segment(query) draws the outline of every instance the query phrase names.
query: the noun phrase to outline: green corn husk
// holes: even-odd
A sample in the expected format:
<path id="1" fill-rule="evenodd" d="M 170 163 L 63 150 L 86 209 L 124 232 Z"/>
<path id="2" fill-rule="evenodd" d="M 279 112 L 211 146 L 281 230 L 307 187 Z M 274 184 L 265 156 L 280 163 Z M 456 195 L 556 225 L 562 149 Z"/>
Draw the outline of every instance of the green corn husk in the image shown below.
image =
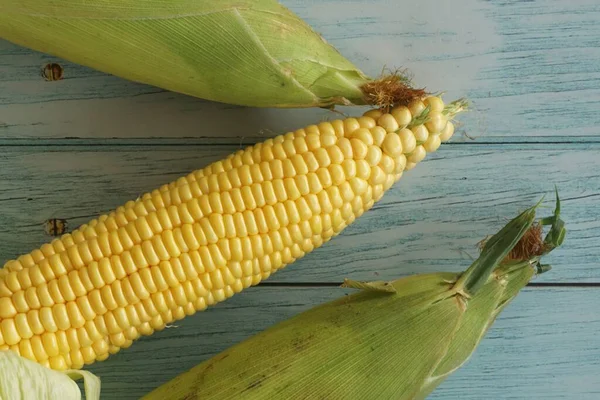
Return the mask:
<path id="1" fill-rule="evenodd" d="M 389 282 L 362 283 L 346 280 L 345 287 L 359 288 L 359 292 L 319 306 L 272 327 L 230 348 L 161 386 L 143 398 L 147 400 L 286 399 L 290 400 L 301 399 L 424 399 L 441 383 L 468 360 L 498 315 L 536 274 L 547 271 L 550 267 L 540 264 L 540 258 L 562 243 L 566 233 L 560 216 L 559 196 L 554 216 L 534 224 L 537 205 L 522 213 L 486 242 L 479 258 L 463 273 L 438 273 L 417 275 Z M 552 225 L 544 242 L 541 238 L 541 224 Z M 539 242 L 535 247 L 530 243 L 539 232 Z"/>
<path id="2" fill-rule="evenodd" d="M 372 87 L 366 96 L 363 85 L 374 82 L 329 44 L 305 22 L 275 0 L 57 0 L 15 0 L 0 3 L 0 37 L 19 45 L 43 52 L 120 77 L 201 98 L 231 104 L 260 107 L 328 107 L 336 105 L 373 104 Z M 396 83 L 404 83 L 405 78 L 394 75 Z"/>

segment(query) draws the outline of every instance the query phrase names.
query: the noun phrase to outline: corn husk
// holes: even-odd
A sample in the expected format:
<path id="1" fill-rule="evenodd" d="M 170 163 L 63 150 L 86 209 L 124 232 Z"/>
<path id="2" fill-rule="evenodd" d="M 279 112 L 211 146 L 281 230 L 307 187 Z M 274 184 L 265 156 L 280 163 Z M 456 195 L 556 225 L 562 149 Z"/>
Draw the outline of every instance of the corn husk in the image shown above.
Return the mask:
<path id="1" fill-rule="evenodd" d="M 76 370 L 69 370 L 59 372 L 46 367 L 18 355 L 12 351 L 0 351 L 0 399 L 7 400 L 78 400 L 82 399 L 80 387 L 74 381 L 84 379 L 84 391 L 86 400 L 100 400 L 100 379 L 88 371 Z"/>
<path id="2" fill-rule="evenodd" d="M 275 0 L 64 0 L 16 0 L 0 2 L 0 37 L 17 44 L 127 79 L 205 99 L 232 104 L 260 107 L 320 107 L 373 103 L 361 88 L 373 81 L 329 44 L 304 21 Z"/>
<path id="3" fill-rule="evenodd" d="M 540 252 L 529 254 L 526 259 L 515 260 L 510 257 L 511 251 L 530 230 L 535 219 L 535 206 L 522 213 L 486 242 L 480 257 L 463 273 L 437 273 L 416 275 L 389 282 L 356 282 L 347 279 L 344 286 L 360 290 L 356 293 L 316 307 L 252 337 L 204 362 L 148 394 L 144 399 L 201 400 L 248 399 L 424 399 L 442 382 L 468 360 L 498 315 L 534 276 L 549 269 L 540 263 L 540 257 L 562 243 L 565 233 L 558 201 L 555 215 L 539 222 L 552 225 Z"/>

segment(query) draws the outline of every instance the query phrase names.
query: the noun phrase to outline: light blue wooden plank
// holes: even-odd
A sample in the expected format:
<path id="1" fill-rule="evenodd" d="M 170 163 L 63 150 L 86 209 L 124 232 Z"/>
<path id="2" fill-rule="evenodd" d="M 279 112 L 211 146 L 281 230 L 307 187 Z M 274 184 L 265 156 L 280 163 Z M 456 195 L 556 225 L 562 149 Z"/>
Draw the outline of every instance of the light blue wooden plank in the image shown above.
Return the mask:
<path id="1" fill-rule="evenodd" d="M 599 6 L 595 0 L 579 0 L 569 3 L 556 0 L 486 2 L 477 0 L 442 2 L 431 0 L 412 2 L 397 0 L 354 1 L 330 0 L 319 2 L 294 0 L 282 2 L 307 21 L 346 56 L 369 74 L 376 75 L 384 68 L 408 68 L 414 76 L 415 83 L 436 91 L 445 90 L 450 98 L 466 96 L 474 101 L 474 112 L 462 118 L 468 133 L 483 140 L 502 141 L 524 136 L 569 140 L 574 137 L 598 137 L 600 86 L 597 40 L 600 28 L 596 22 L 600 16 Z M 44 82 L 38 71 L 44 63 L 58 59 L 0 41 L 0 137 L 150 137 L 255 136 L 261 130 L 285 130 L 308 124 L 321 118 L 337 118 L 336 114 L 321 110 L 255 110 L 205 102 L 121 79 L 65 62 L 66 80 L 58 82 Z"/>
<path id="2" fill-rule="evenodd" d="M 431 395 L 430 399 L 492 399 L 496 400 L 529 399 L 594 400 L 600 398 L 600 350 L 596 335 L 600 327 L 600 313 L 597 306 L 598 289 L 525 289 L 500 316 L 466 365 L 452 375 Z M 347 290 L 331 288 L 253 288 L 206 311 L 180 321 L 172 328 L 139 340 L 131 347 L 100 363 L 93 364 L 89 369 L 100 376 L 103 382 L 102 399 L 135 399 L 213 355 L 278 322 L 291 317 L 313 306 L 343 295 Z"/>
<path id="3" fill-rule="evenodd" d="M 600 234 L 597 200 L 600 195 L 600 147 L 596 144 L 548 145 L 538 144 L 525 147 L 518 145 L 491 145 L 483 146 L 445 145 L 395 185 L 375 208 L 361 217 L 338 237 L 269 279 L 273 281 L 339 281 L 348 275 L 367 280 L 417 272 L 444 270 L 460 270 L 470 263 L 465 251 L 476 255 L 476 244 L 487 235 L 494 233 L 508 220 L 546 194 L 548 207 L 552 205 L 554 184 L 559 187 L 563 201 L 563 211 L 569 232 L 565 245 L 546 259 L 557 268 L 539 279 L 546 282 L 600 282 L 598 238 Z M 179 146 L 21 146 L 0 148 L 0 226 L 0 257 L 5 260 L 30 251 L 49 240 L 40 225 L 48 218 L 66 218 L 73 228 L 142 194 L 234 151 L 238 146 L 196 146 L 183 144 Z"/>

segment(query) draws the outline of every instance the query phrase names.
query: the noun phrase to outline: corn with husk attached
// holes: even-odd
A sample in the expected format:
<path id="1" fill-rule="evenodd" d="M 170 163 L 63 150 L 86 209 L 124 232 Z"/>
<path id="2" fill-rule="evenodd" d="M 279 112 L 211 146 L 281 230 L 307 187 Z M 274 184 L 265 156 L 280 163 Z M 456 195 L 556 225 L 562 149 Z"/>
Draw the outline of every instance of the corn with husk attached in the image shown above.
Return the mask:
<path id="1" fill-rule="evenodd" d="M 540 258 L 562 243 L 566 232 L 559 216 L 560 204 L 557 195 L 557 206 L 554 216 L 535 222 L 535 206 L 523 212 L 487 241 L 479 258 L 462 274 L 450 273 L 420 274 L 389 282 L 358 282 L 347 280 L 344 285 L 361 291 L 316 307 L 272 327 L 230 348 L 175 378 L 145 396 L 141 400 L 222 400 L 233 399 L 264 400 L 273 399 L 308 400 L 317 399 L 340 400 L 353 399 L 404 400 L 424 399 L 442 382 L 468 360 L 496 318 L 534 276 L 550 268 L 540 263 Z M 540 228 L 542 224 L 552 225 L 544 241 Z"/>
<path id="2" fill-rule="evenodd" d="M 410 89 L 404 76 L 392 74 L 379 80 L 369 78 L 295 14 L 274 0 L 104 0 L 100 1 L 72 0 L 52 1 L 16 0 L 0 2 L 0 37 L 17 44 L 127 79 L 210 100 L 232 104 L 260 107 L 329 107 L 335 105 L 395 104 L 402 105 L 423 91 Z"/>
<path id="3" fill-rule="evenodd" d="M 387 114 L 375 109 L 360 117 L 324 122 L 276 137 L 238 151 L 225 158 L 144 195 L 6 264 L 0 271 L 0 350 L 11 350 L 29 359 L 58 370 L 77 368 L 106 358 L 131 344 L 142 335 L 149 335 L 171 323 L 224 300 L 262 280 L 331 239 L 373 206 L 399 178 L 452 136 L 455 128 L 450 119 L 464 108 L 464 102 L 458 101 L 445 105 L 439 97 L 431 97 L 407 107 L 395 107 Z"/>

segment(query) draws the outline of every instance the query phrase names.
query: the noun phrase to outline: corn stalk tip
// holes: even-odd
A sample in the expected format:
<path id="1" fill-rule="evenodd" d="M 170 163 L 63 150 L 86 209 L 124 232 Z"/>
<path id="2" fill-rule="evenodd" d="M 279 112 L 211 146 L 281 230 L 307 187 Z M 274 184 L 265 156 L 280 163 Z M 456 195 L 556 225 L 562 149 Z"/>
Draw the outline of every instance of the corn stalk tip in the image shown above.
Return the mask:
<path id="1" fill-rule="evenodd" d="M 544 218 L 540 220 L 540 225 L 550 225 L 551 227 L 544 240 L 544 242 L 546 249 L 544 254 L 547 254 L 557 247 L 559 247 L 565 240 L 567 230 L 566 230 L 564 221 L 560 218 L 561 206 L 558 190 L 555 186 L 556 203 L 554 213 L 551 217 Z"/>
<path id="2" fill-rule="evenodd" d="M 461 276 L 453 288 L 458 293 L 468 293 L 472 295 L 486 282 L 490 275 L 500 264 L 508 259 L 519 261 L 525 261 L 536 268 L 537 274 L 547 272 L 551 268 L 547 265 L 541 265 L 539 261 L 540 257 L 547 254 L 562 243 L 565 234 L 564 223 L 559 217 L 560 205 L 557 190 L 557 205 L 553 216 L 545 219 L 540 219 L 536 225 L 536 212 L 544 200 L 544 196 L 534 205 L 523 211 L 504 226 L 501 230 L 486 241 L 482 249 L 481 254 Z M 541 226 L 551 224 L 552 228 L 542 243 L 541 239 Z M 510 256 L 517 246 L 526 247 L 515 252 L 516 256 Z M 521 241 L 525 239 L 525 243 Z"/>
<path id="3" fill-rule="evenodd" d="M 552 269 L 551 265 L 545 264 L 541 264 L 537 263 L 539 264 L 536 267 L 536 274 L 542 274 L 551 270 Z"/>

